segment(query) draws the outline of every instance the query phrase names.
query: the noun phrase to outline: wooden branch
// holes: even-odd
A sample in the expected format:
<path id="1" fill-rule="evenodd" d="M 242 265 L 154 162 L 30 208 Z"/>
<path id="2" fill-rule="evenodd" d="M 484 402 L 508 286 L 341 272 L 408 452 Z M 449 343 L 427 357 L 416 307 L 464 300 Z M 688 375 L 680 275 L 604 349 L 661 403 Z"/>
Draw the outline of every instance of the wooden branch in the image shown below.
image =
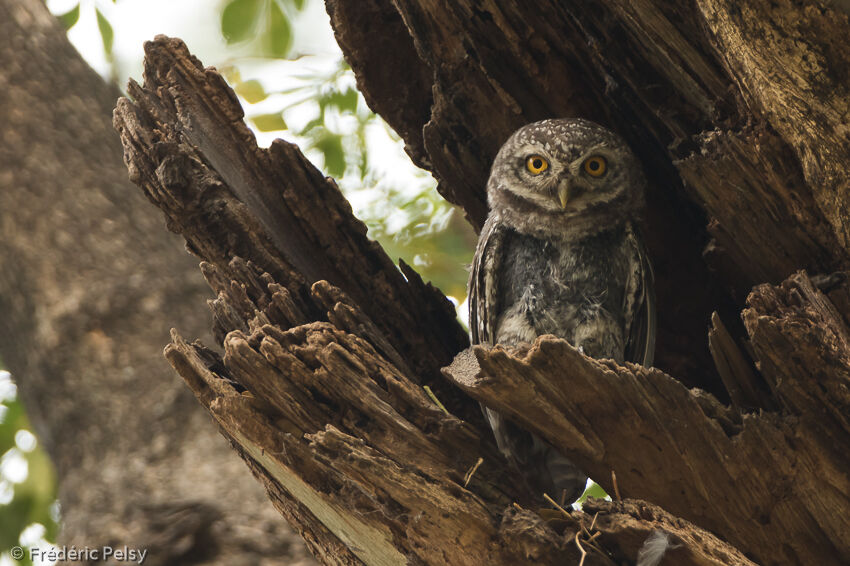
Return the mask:
<path id="1" fill-rule="evenodd" d="M 800 268 L 830 272 L 839 268 L 846 259 L 835 252 L 841 248 L 837 239 L 806 185 L 800 165 L 789 146 L 767 125 L 741 132 L 711 131 L 698 136 L 699 149 L 676 161 L 676 166 L 693 198 L 713 220 L 707 229 L 720 249 L 711 250 L 711 262 L 721 270 L 723 278 L 743 297 L 755 285 L 765 281 L 779 282 Z"/>
<path id="2" fill-rule="evenodd" d="M 812 435 L 829 435 L 828 444 L 839 442 L 846 446 L 850 439 L 850 331 L 842 317 L 827 297 L 814 287 L 805 274 L 797 274 L 778 287 L 763 285 L 756 288 L 748 299 L 751 308 L 744 311 L 743 318 L 759 361 L 761 370 L 779 403 L 787 412 L 800 418 L 798 425 L 801 429 L 813 428 Z M 845 457 L 844 471 L 850 463 L 850 455 L 843 451 L 836 455 Z M 829 475 L 821 471 L 816 476 L 820 482 L 829 481 Z M 842 472 L 844 487 L 850 486 L 850 478 Z"/>
<path id="3" fill-rule="evenodd" d="M 134 102 L 121 98 L 113 120 L 122 140 L 131 178 L 166 215 L 170 228 L 186 237 L 189 249 L 229 275 L 231 258 L 238 256 L 261 267 L 286 289 L 295 305 L 313 319 L 320 313 L 308 294 L 311 283 L 325 279 L 340 287 L 363 307 L 391 345 L 425 383 L 435 380 L 442 391 L 438 369 L 469 341 L 456 319 L 454 307 L 444 296 L 403 263 L 399 271 L 380 247 L 366 237 L 366 226 L 352 215 L 350 206 L 332 179 L 326 178 L 293 145 L 277 139 L 268 150 L 257 147 L 253 135 L 242 120 L 243 114 L 235 95 L 216 71 L 203 68 L 179 40 L 162 38 L 146 44 L 146 87 L 130 82 L 129 92 Z M 155 91 L 155 85 L 169 83 L 169 91 Z"/>
<path id="4" fill-rule="evenodd" d="M 659 370 L 590 359 L 555 337 L 540 337 L 530 349 L 510 352 L 498 346 L 490 351 L 478 346 L 461 354 L 445 373 L 473 396 L 550 441 L 611 492 L 609 477 L 614 470 L 623 495 L 650 500 L 719 534 L 749 552 L 758 560 L 767 564 L 844 563 L 850 560 L 850 521 L 843 519 L 850 504 L 849 460 L 844 446 L 850 445 L 847 388 L 850 369 L 850 344 L 845 323 L 830 302 L 800 273 L 778 287 L 760 286 L 749 299 L 751 307 L 744 315 L 760 364 L 783 411 L 739 416 L 700 390 L 690 390 Z"/>
<path id="5" fill-rule="evenodd" d="M 223 355 L 174 334 L 165 355 L 267 489 L 271 500 L 300 533 L 316 556 L 326 564 L 558 564 L 579 562 L 611 566 L 612 556 L 633 561 L 644 538 L 657 529 L 668 533 L 686 547 L 681 564 L 714 564 L 721 555 L 731 564 L 751 564 L 739 553 L 694 525 L 662 517 L 663 511 L 644 503 L 600 504 L 598 516 L 576 513 L 550 525 L 525 505 L 535 500 L 500 456 L 474 402 L 446 383 L 428 378 L 439 358 L 464 345 L 440 295 L 404 265 L 402 278 L 376 245 L 368 241 L 333 183 L 319 175 L 294 147 L 279 142 L 267 151 L 257 149 L 231 92 L 213 70 L 203 70 L 180 41 L 160 38 L 146 46 L 146 85 L 130 85 L 135 101 L 121 100 L 114 116 L 132 178 L 167 215 L 171 227 L 186 236 L 190 249 L 205 259 L 202 270 L 218 297 L 210 303 L 216 336 L 222 341 Z M 338 285 L 312 278 L 324 273 L 337 278 Z M 422 387 L 429 384 L 449 414 Z M 286 242 L 308 247 L 292 252 Z M 287 241 L 290 231 L 303 232 Z"/>
<path id="6" fill-rule="evenodd" d="M 671 515 L 655 505 L 640 500 L 607 501 L 595 499 L 587 502 L 584 507 L 584 514 L 580 515 L 582 531 L 588 533 L 591 539 L 598 532 L 597 540 L 602 547 L 608 549 L 612 557 L 620 563 L 634 560 L 649 537 L 656 533 L 667 535 L 670 546 L 661 564 L 684 564 L 726 566 L 730 565 L 755 566 L 753 562 L 723 541 L 683 520 Z"/>
<path id="7" fill-rule="evenodd" d="M 170 228 L 186 237 L 189 248 L 219 270 L 207 269 L 208 277 L 218 277 L 212 286 L 221 288 L 226 281 L 251 281 L 250 289 L 276 283 L 279 308 L 289 326 L 319 319 L 331 321 L 350 330 L 368 334 L 380 352 L 424 384 L 429 384 L 453 412 L 478 416 L 479 410 L 439 378 L 439 368 L 468 343 L 450 301 L 403 263 L 398 270 L 378 245 L 366 237 L 366 226 L 352 215 L 350 206 L 332 180 L 323 176 L 293 145 L 277 139 L 268 150 L 257 148 L 252 134 L 242 121 L 242 111 L 232 91 L 213 69 L 204 69 L 179 40 L 162 37 L 146 44 L 146 86 L 131 82 L 129 90 L 135 101 L 120 99 L 113 120 L 122 140 L 132 180 L 165 212 Z M 217 338 L 236 328 L 248 331 L 242 320 L 252 297 L 246 295 L 233 305 L 215 304 Z M 364 320 L 355 320 L 344 310 L 329 311 L 328 302 L 339 303 L 335 295 L 312 295 L 311 284 L 326 279 L 362 306 Z"/>

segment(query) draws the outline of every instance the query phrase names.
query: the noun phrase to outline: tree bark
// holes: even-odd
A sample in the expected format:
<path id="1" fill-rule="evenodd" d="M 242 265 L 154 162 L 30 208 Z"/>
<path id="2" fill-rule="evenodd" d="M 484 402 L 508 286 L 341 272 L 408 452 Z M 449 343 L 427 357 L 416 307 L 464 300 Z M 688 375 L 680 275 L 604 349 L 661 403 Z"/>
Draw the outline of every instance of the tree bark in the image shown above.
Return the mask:
<path id="1" fill-rule="evenodd" d="M 169 327 L 177 325 L 196 336 L 208 333 L 209 317 L 203 313 L 203 300 L 210 294 L 197 272 L 197 262 L 180 249 L 180 243 L 163 229 L 160 215 L 129 182 L 110 116 L 119 93 L 89 69 L 67 40 L 64 31 L 39 0 L 3 0 L 0 4 L 0 220 L 0 357 L 14 376 L 36 432 L 57 467 L 62 515 L 61 545 L 96 548 L 106 545 L 148 549 L 146 564 L 312 564 L 296 536 L 290 534 L 225 442 L 218 437 L 206 417 L 160 355 Z"/>
<path id="2" fill-rule="evenodd" d="M 661 372 L 588 359 L 558 339 L 543 338 L 528 352 L 474 349 L 480 368 L 461 355 L 446 372 L 469 393 L 506 412 L 568 453 L 614 492 L 618 492 L 608 473 L 619 470 L 624 493 L 656 500 L 686 518 L 681 520 L 646 502 L 591 503 L 584 514 L 562 514 L 544 521 L 536 514 L 540 494 L 526 493 L 498 453 L 472 400 L 447 387 L 434 372 L 466 343 L 446 300 L 405 265 L 399 272 L 366 235 L 332 180 L 323 178 L 292 145 L 278 140 L 267 150 L 257 148 L 231 90 L 213 69 L 204 69 L 179 41 L 161 38 L 146 45 L 145 85 L 130 84 L 132 101 L 121 99 L 114 115 L 132 177 L 205 262 L 203 269 L 218 298 L 211 303 L 216 338 L 222 342 L 224 355 L 174 334 L 166 355 L 258 478 L 279 510 L 301 532 L 313 552 L 327 564 L 476 564 L 561 563 L 586 557 L 586 563 L 601 564 L 634 561 L 644 541 L 655 531 L 671 540 L 670 559 L 680 564 L 752 564 L 739 548 L 763 563 L 836 562 L 845 558 L 843 522 L 835 512 L 812 518 L 817 507 L 846 505 L 842 452 L 827 450 L 812 412 L 817 403 L 800 400 L 801 386 L 777 395 L 792 379 L 765 370 L 759 375 L 781 408 L 775 413 L 747 417 Z M 846 323 L 829 301 L 800 276 L 784 292 L 807 297 L 792 321 L 783 294 L 766 285 L 753 298 L 748 324 L 758 359 L 787 353 L 788 338 L 779 349 L 780 337 L 810 320 L 804 334 L 828 321 L 833 344 L 843 345 Z M 829 470 L 830 496 L 814 497 L 815 475 L 790 490 L 793 473 L 803 464 Z M 829 358 L 807 349 L 825 337 L 804 344 L 797 357 L 825 367 L 841 367 L 841 351 Z M 785 331 L 759 331 L 759 321 L 772 316 Z M 730 338 L 724 342 L 726 359 L 745 359 Z M 833 389 L 840 390 L 844 374 L 829 374 Z M 804 431 L 791 429 L 789 419 L 810 422 Z M 754 464 L 774 464 L 759 475 L 752 474 Z M 785 486 L 781 506 L 775 503 L 777 486 Z M 744 485 L 753 492 L 739 501 L 735 497 Z M 730 541 L 726 543 L 693 523 L 707 527 Z M 555 382 L 569 380 L 569 396 Z M 813 539 L 819 547 L 806 553 L 805 543 Z"/>
<path id="3" fill-rule="evenodd" d="M 224 355 L 174 334 L 165 354 L 318 557 L 327 564 L 635 563 L 646 539 L 669 542 L 667 564 L 844 564 L 850 562 L 847 390 L 850 373 L 850 288 L 845 275 L 823 276 L 848 269 L 845 165 L 850 159 L 847 135 L 848 17 L 833 6 L 757 1 L 743 8 L 730 2 L 697 0 L 690 5 L 659 0 L 550 3 L 390 0 L 327 0 L 331 21 L 369 103 L 405 138 L 409 154 L 438 177 L 440 193 L 463 208 L 473 225 L 480 226 L 486 214 L 484 187 L 490 161 L 503 140 L 522 123 L 545 117 L 582 115 L 612 126 L 632 142 L 651 180 L 645 226 L 658 280 L 659 324 L 657 367 L 649 369 L 588 358 L 552 336 L 517 350 L 468 348 L 447 301 L 404 264 L 398 271 L 366 234 L 332 181 L 323 178 L 290 143 L 258 150 L 232 93 L 213 69 L 204 70 L 179 41 L 161 38 L 147 46 L 145 85 L 133 85 L 114 115 L 132 177 L 203 260 L 208 282 L 219 295 L 211 305 Z M 493 406 L 556 445 L 618 498 L 618 502 L 591 502 L 583 513 L 537 513 L 541 494 L 527 493 L 495 449 L 472 400 L 441 380 L 437 370 L 463 351 L 443 373 L 465 392 Z"/>
<path id="4" fill-rule="evenodd" d="M 387 118 L 412 151 L 437 177 L 441 194 L 464 209 L 476 228 L 486 216 L 485 185 L 493 156 L 512 131 L 527 122 L 548 117 L 581 116 L 615 127 L 639 154 L 649 180 L 645 232 L 655 266 L 659 305 L 657 366 L 685 381 L 726 398 L 726 392 L 713 369 L 704 334 L 712 311 L 718 311 L 737 339 L 745 332 L 735 318 L 753 284 L 781 281 L 801 267 L 812 273 L 827 273 L 848 267 L 836 221 L 836 205 L 817 193 L 841 200 L 841 188 L 825 191 L 818 179 L 807 179 L 800 158 L 820 133 L 805 134 L 805 116 L 824 116 L 821 127 L 841 132 L 845 44 L 847 15 L 830 7 L 801 9 L 789 2 L 758 2 L 741 11 L 707 2 L 680 3 L 661 0 L 541 3 L 422 2 L 417 0 L 326 1 L 338 39 L 373 109 Z M 403 70 L 425 67 L 432 76 L 415 84 L 433 100 L 430 117 L 413 119 L 394 110 L 399 100 L 391 80 Z M 773 92 L 784 97 L 796 75 L 793 54 L 812 60 L 795 101 L 795 122 L 782 129 L 766 116 L 757 97 Z M 402 38 L 378 51 L 356 38 L 372 32 L 357 16 L 365 5 L 381 15 L 382 37 Z M 751 95 L 734 63 L 755 74 L 772 68 L 770 89 L 757 82 Z M 735 34 L 738 44 L 718 44 L 726 34 Z M 828 162 L 841 161 L 840 152 L 830 154 Z M 783 108 L 782 100 L 770 99 L 776 108 Z M 836 106 L 831 115 L 818 108 Z M 833 184 L 840 184 L 841 175 L 833 173 Z M 415 102 L 426 96 L 406 95 Z"/>
<path id="5" fill-rule="evenodd" d="M 762 285 L 751 294 L 744 320 L 763 373 L 779 406 L 779 411 L 741 415 L 700 390 L 690 390 L 660 370 L 589 359 L 561 340 L 543 337 L 528 351 L 510 353 L 499 348 L 489 351 L 479 347 L 456 359 L 446 373 L 467 392 L 545 438 L 612 493 L 611 471 L 617 472 L 618 489 L 623 495 L 648 499 L 675 514 L 711 530 L 766 564 L 844 563 L 850 556 L 846 542 L 850 527 L 844 512 L 850 507 L 850 482 L 846 473 L 850 460 L 845 449 L 850 438 L 847 393 L 850 347 L 848 329 L 833 304 L 800 273 L 777 287 Z M 563 389 L 563 368 L 569 368 L 570 390 Z"/>

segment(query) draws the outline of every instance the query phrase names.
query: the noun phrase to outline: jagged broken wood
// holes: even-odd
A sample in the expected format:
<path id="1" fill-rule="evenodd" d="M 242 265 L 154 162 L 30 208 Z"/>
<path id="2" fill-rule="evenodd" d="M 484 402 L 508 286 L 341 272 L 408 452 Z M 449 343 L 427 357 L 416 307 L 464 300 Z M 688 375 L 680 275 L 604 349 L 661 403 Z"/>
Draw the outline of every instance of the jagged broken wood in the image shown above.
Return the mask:
<path id="1" fill-rule="evenodd" d="M 797 274 L 779 287 L 761 286 L 748 298 L 751 306 L 743 315 L 762 369 L 781 411 L 740 415 L 701 390 L 691 390 L 658 369 L 587 358 L 561 339 L 543 336 L 526 349 L 515 352 L 477 347 L 460 354 L 445 373 L 470 395 L 510 416 L 524 427 L 547 439 L 611 492 L 610 475 L 614 470 L 623 495 L 653 501 L 671 512 L 706 527 L 766 563 L 838 563 L 850 560 L 850 522 L 842 511 L 850 508 L 850 456 L 841 447 L 850 443 L 850 365 L 850 335 L 844 321 L 826 297 L 816 290 L 804 274 Z M 747 527 L 754 523 L 761 525 L 756 533 Z"/>
<path id="2" fill-rule="evenodd" d="M 232 92 L 213 69 L 203 69 L 178 40 L 160 38 L 146 45 L 145 86 L 130 85 L 133 102 L 122 98 L 114 115 L 132 178 L 165 213 L 170 227 L 185 236 L 189 249 L 204 259 L 203 271 L 218 297 L 210 304 L 223 355 L 198 343 L 188 343 L 175 333 L 165 354 L 269 492 L 277 508 L 304 537 L 312 551 L 326 564 L 576 564 L 584 552 L 587 565 L 633 561 L 643 540 L 656 530 L 674 537 L 680 564 L 752 564 L 738 551 L 695 525 L 669 516 L 652 504 L 640 502 L 593 503 L 598 514 L 577 513 L 548 524 L 529 508 L 536 497 L 516 490 L 518 483 L 498 453 L 474 402 L 436 375 L 436 369 L 464 346 L 464 338 L 446 300 L 405 265 L 400 273 L 377 246 L 368 240 L 335 185 L 312 167 L 294 146 L 277 141 L 269 150 L 257 149 Z M 449 415 L 425 394 L 426 384 L 447 407 Z"/>

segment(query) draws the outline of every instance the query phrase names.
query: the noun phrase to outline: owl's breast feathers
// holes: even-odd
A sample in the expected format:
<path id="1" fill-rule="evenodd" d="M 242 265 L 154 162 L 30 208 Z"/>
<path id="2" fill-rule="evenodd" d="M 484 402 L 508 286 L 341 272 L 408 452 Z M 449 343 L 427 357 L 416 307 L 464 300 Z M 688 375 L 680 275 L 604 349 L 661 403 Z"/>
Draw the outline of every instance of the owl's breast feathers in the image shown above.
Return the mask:
<path id="1" fill-rule="evenodd" d="M 575 240 L 545 239 L 520 233 L 504 225 L 497 214 L 492 214 L 482 231 L 470 279 L 470 326 L 474 343 L 499 343 L 507 345 L 532 341 L 539 335 L 552 334 L 565 339 L 592 357 L 650 364 L 654 347 L 654 305 L 652 273 L 640 237 L 629 220 Z"/>

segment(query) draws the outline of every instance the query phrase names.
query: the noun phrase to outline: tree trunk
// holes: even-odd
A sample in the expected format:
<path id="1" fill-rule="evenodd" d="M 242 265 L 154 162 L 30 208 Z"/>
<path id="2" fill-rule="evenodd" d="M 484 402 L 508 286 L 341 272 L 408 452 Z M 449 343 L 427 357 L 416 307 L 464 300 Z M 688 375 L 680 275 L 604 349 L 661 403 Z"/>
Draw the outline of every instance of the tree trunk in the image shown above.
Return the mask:
<path id="1" fill-rule="evenodd" d="M 148 549 L 146 564 L 277 564 L 310 563 L 299 540 L 287 531 L 255 482 L 245 477 L 243 467 L 160 355 L 169 327 L 176 325 L 194 334 L 206 334 L 210 322 L 202 306 L 209 293 L 197 271 L 197 262 L 180 249 L 180 243 L 163 229 L 161 216 L 128 181 L 118 139 L 109 120 L 119 91 L 106 85 L 82 60 L 67 40 L 63 29 L 40 0 L 4 0 L 0 2 L 0 188 L 0 355 L 14 376 L 36 432 L 57 467 L 62 515 L 61 545 L 96 548 L 106 545 Z"/>
<path id="2" fill-rule="evenodd" d="M 589 359 L 553 336 L 518 350 L 468 348 L 447 301 L 404 264 L 399 271 L 366 235 L 336 186 L 283 141 L 258 150 L 232 93 L 214 70 L 204 70 L 179 41 L 161 38 L 147 46 L 145 83 L 119 102 L 115 117 L 132 177 L 204 261 L 205 276 L 219 297 L 211 304 L 222 355 L 175 335 L 165 354 L 265 486 L 272 500 L 325 564 L 634 563 L 645 540 L 667 541 L 669 564 L 844 564 L 850 562 L 850 427 L 847 389 L 850 379 L 850 287 L 841 271 L 847 269 L 847 178 L 841 166 L 850 161 L 847 16 L 833 7 L 762 1 L 747 4 L 702 0 L 686 6 L 671 2 L 519 3 L 327 0 L 331 21 L 368 101 L 405 139 L 411 158 L 434 172 L 443 196 L 462 207 L 475 227 L 486 217 L 484 190 L 490 160 L 511 130 L 535 118 L 582 115 L 612 126 L 627 138 L 642 159 L 651 184 L 645 226 L 658 280 L 659 328 L 656 369 Z M 474 403 L 461 389 L 548 439 L 616 496 L 616 502 L 591 502 L 582 513 L 535 514 L 538 494 L 524 493 L 497 451 Z"/>

